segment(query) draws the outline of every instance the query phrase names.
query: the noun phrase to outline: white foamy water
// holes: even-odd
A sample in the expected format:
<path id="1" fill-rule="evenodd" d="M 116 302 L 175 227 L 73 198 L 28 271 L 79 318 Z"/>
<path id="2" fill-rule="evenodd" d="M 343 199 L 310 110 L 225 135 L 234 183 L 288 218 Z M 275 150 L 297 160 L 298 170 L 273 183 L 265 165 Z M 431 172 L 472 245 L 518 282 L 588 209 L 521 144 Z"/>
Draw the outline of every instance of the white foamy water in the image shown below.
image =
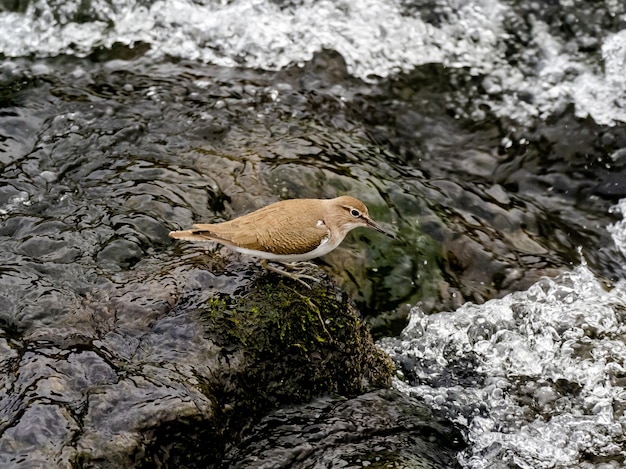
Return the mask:
<path id="1" fill-rule="evenodd" d="M 327 48 L 337 50 L 346 60 L 349 72 L 360 78 L 374 80 L 427 63 L 441 63 L 450 68 L 468 68 L 472 75 L 482 77 L 486 103 L 497 113 L 524 121 L 533 117 L 545 118 L 573 102 L 578 116 L 590 116 L 602 125 L 626 121 L 626 85 L 622 77 L 626 75 L 626 31 L 605 34 L 597 53 L 581 55 L 560 37 L 551 34 L 549 26 L 533 15 L 528 16 L 527 32 L 534 38 L 525 54 L 538 60 L 535 66 L 513 66 L 505 54 L 512 30 L 504 25 L 518 14 L 507 1 L 479 0 L 471 2 L 440 1 L 420 10 L 403 8 L 404 2 L 389 0 L 349 0 L 342 2 L 327 0 L 293 2 L 283 9 L 270 0 L 208 1 L 176 0 L 145 2 L 114 0 L 51 2 L 40 0 L 29 3 L 26 13 L 0 12 L 0 52 L 9 57 L 31 56 L 86 55 L 99 47 L 109 47 L 116 43 L 131 45 L 141 42 L 151 44 L 149 55 L 156 59 L 167 55 L 222 65 L 279 69 L 309 60 L 315 52 Z M 625 14 L 619 3 L 607 0 L 605 7 L 610 15 Z M 421 15 L 431 15 L 435 5 L 441 21 L 435 25 L 424 20 Z M 523 95 L 533 99 L 519 99 Z"/>
<path id="2" fill-rule="evenodd" d="M 469 447 L 461 456 L 462 466 L 472 469 L 514 467 L 534 469 L 560 467 L 602 468 L 619 467 L 626 456 L 626 283 L 621 282 L 608 292 L 586 267 L 583 266 L 556 279 L 543 279 L 525 292 L 517 292 L 481 305 L 467 304 L 456 311 L 425 316 L 417 307 L 413 309 L 409 325 L 399 338 L 382 340 L 381 345 L 404 367 L 413 384 L 397 380 L 396 386 L 405 392 L 425 401 L 454 421 L 464 430 Z"/>

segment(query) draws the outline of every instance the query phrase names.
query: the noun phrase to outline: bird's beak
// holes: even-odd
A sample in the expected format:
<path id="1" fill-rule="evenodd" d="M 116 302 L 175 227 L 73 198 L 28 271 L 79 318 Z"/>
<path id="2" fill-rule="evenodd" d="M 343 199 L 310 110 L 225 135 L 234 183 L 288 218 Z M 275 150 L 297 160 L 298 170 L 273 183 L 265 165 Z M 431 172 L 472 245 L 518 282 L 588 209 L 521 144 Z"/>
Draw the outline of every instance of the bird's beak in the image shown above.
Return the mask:
<path id="1" fill-rule="evenodd" d="M 397 238 L 394 234 L 384 229 L 378 224 L 369 218 L 367 217 L 363 217 L 365 220 L 368 226 L 380 232 L 393 239 Z"/>

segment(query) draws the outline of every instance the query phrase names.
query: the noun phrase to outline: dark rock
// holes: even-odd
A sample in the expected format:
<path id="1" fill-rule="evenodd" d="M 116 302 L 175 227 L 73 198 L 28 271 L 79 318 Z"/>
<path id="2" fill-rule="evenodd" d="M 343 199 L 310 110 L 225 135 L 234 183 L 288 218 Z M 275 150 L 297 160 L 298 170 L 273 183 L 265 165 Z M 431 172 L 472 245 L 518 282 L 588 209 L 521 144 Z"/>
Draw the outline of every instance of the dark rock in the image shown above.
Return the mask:
<path id="1" fill-rule="evenodd" d="M 235 469 L 270 467 L 275 469 L 297 467 L 301 468 L 330 467 L 356 468 L 367 467 L 431 468 L 457 468 L 456 454 L 463 446 L 461 435 L 447 424 L 437 419 L 425 405 L 395 390 L 382 390 L 369 393 L 350 399 L 335 397 L 325 397 L 304 405 L 281 408 L 265 417 L 261 421 L 236 449 L 230 450 L 220 467 Z"/>

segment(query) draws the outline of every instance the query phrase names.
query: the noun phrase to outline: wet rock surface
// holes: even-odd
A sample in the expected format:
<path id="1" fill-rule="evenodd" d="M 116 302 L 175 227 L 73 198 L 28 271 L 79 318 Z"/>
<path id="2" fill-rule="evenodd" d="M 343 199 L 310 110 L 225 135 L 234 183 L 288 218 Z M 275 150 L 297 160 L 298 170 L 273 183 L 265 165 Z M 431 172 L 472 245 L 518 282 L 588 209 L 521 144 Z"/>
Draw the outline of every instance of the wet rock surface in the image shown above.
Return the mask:
<path id="1" fill-rule="evenodd" d="M 285 407 L 264 417 L 251 433 L 236 449 L 228 453 L 223 462 L 222 468 L 245 468 L 268 467 L 280 468 L 299 467 L 303 468 L 340 467 L 352 468 L 361 467 L 436 468 L 459 468 L 455 453 L 463 447 L 461 436 L 446 423 L 437 420 L 426 406 L 394 390 L 384 390 L 364 394 L 351 399 L 339 398 L 320 398 L 306 405 Z"/>
<path id="2" fill-rule="evenodd" d="M 131 279 L 115 296 L 86 299 L 68 314 L 82 326 L 70 329 L 61 313 L 56 317 L 63 330 L 43 326 L 14 340 L 3 335 L 2 386 L 3 432 L 0 438 L 0 459 L 4 467 L 18 467 L 22 464 L 94 467 L 182 467 L 210 467 L 219 463 L 226 448 L 233 445 L 265 413 L 281 405 L 308 401 L 315 396 L 332 393 L 349 396 L 389 385 L 392 363 L 375 345 L 348 298 L 327 279 L 310 290 L 295 282 L 281 280 L 257 267 L 240 276 L 248 280 L 223 283 L 231 266 L 223 267 L 199 257 L 192 266 L 163 268 L 150 280 Z"/>
<path id="3" fill-rule="evenodd" d="M 248 439 L 240 454 L 234 446 L 243 436 L 269 434 L 254 422 L 272 410 L 329 392 L 351 395 L 388 384 L 388 362 L 376 352 L 346 295 L 367 320 L 375 337 L 397 336 L 408 321 L 456 310 L 468 300 L 476 304 L 478 318 L 510 300 L 482 307 L 485 301 L 528 289 L 540 276 L 567 273 L 584 258 L 589 274 L 579 284 L 596 292 L 579 300 L 581 311 L 610 299 L 615 308 L 603 309 L 605 317 L 622 314 L 623 295 L 604 293 L 625 278 L 623 222 L 625 124 L 624 109 L 624 4 L 612 1 L 563 3 L 478 1 L 461 5 L 447 0 L 414 3 L 252 2 L 229 2 L 5 2 L 0 8 L 0 144 L 0 455 L 4 466 L 72 465 L 85 467 L 219 465 L 223 454 L 244 464 L 248 455 L 271 454 Z M 395 385 L 422 400 L 459 426 L 470 449 L 459 458 L 464 467 L 483 468 L 508 456 L 534 467 L 551 467 L 554 453 L 576 463 L 620 465 L 623 352 L 613 345 L 623 333 L 618 323 L 605 337 L 579 317 L 568 326 L 568 302 L 558 302 L 554 314 L 580 352 L 566 381 L 539 375 L 521 384 L 511 360 L 485 374 L 482 354 L 490 337 L 506 335 L 510 324 L 482 322 L 469 330 L 480 348 L 475 351 L 442 325 L 449 348 L 415 367 L 413 354 L 437 335 L 388 342 L 407 379 Z M 373 217 L 399 234 L 393 241 L 372 232 L 354 231 L 338 249 L 318 261 L 324 288 L 314 294 L 264 274 L 252 260 L 169 240 L 167 231 L 235 217 L 272 202 L 289 197 L 332 197 L 346 193 L 362 198 Z M 593 459 L 583 443 L 555 453 L 563 435 L 576 443 L 586 411 L 597 416 L 589 448 L 608 448 Z M 483 412 L 487 405 L 537 399 L 539 420 L 523 406 L 510 417 Z M 544 418 L 558 423 L 548 446 L 524 433 Z M 511 354 L 528 349 L 545 357 L 544 343 L 521 332 Z M 538 300 L 531 296 L 518 316 L 528 310 L 536 330 L 550 329 L 535 312 Z M 406 438 L 407 462 L 422 447 Z M 386 409 L 377 405 L 371 424 L 395 406 L 393 398 Z M 582 389 L 589 394 L 581 405 L 568 397 Z M 353 463 L 374 461 L 355 448 Z M 295 330 L 308 332 L 306 343 L 294 337 Z M 270 366 L 277 358 L 289 361 L 285 368 Z M 289 301 L 275 297 L 286 285 Z M 460 449 L 452 440 L 447 456 Z M 275 440 L 289 445 L 286 432 Z M 449 358 L 452 367 L 434 367 Z"/>
<path id="4" fill-rule="evenodd" d="M 293 386 L 254 363 L 249 385 L 224 373 L 219 386 L 204 381 L 216 375 L 214 360 L 241 362 L 240 353 L 221 355 L 243 339 L 227 333 L 217 344 L 207 338 L 198 300 L 183 299 L 191 292 L 201 291 L 216 309 L 238 311 L 235 298 L 248 288 L 250 261 L 219 250 L 184 284 L 181 276 L 205 254 L 204 248 L 168 240 L 167 232 L 196 222 L 226 220 L 278 199 L 292 197 L 332 197 L 345 192 L 362 197 L 374 218 L 396 229 L 400 238 L 392 241 L 375 233 L 357 232 L 319 263 L 369 317 L 378 335 L 404 327 L 405 302 L 421 302 L 425 311 L 446 310 L 468 299 L 480 302 L 529 285 L 540 275 L 553 274 L 578 258 L 578 241 L 608 239 L 598 215 L 618 197 L 578 176 L 569 179 L 555 151 L 555 161 L 540 159 L 533 149 L 557 144 L 559 130 L 520 131 L 527 144 L 510 146 L 500 120 L 486 119 L 480 123 L 441 117 L 430 131 L 424 103 L 446 97 L 446 88 L 426 89 L 419 83 L 452 81 L 445 71 L 429 66 L 415 71 L 423 81 L 401 76 L 388 91 L 346 77 L 340 56 L 326 51 L 305 66 L 277 73 L 229 70 L 192 64 L 104 62 L 87 69 L 71 58 L 42 62 L 35 77 L 31 64 L 17 62 L 5 84 L 14 111 L 4 115 L 5 126 L 32 128 L 32 132 L 12 133 L 3 154 L 2 291 L 5 384 L 3 450 L 8 463 L 24 458 L 105 465 L 198 460 L 217 465 L 223 449 L 241 436 L 264 411 L 295 400 L 304 401 L 329 390 L 354 394 L 364 373 L 379 386 L 387 375 L 372 362 L 351 365 L 338 382 L 298 380 L 336 371 L 319 355 L 315 373 L 293 376 Z M 590 124 L 565 114 L 564 123 L 578 126 L 570 164 L 576 164 L 576 149 L 590 142 L 606 142 L 616 152 L 624 137 L 622 128 L 606 129 L 599 140 Z M 622 272 L 608 242 L 602 250 L 582 251 L 601 276 Z M 263 380 L 274 385 L 259 402 L 246 400 Z M 250 417 L 244 422 L 227 416 L 215 395 L 230 395 L 229 413 Z M 606 172 L 581 154 L 580 170 Z M 365 342 L 343 351 L 343 357 L 366 353 Z M 281 356 L 282 350 L 270 334 L 265 345 Z M 205 454 L 204 441 L 215 441 L 215 450 Z M 546 179 L 551 164 L 560 181 Z M 299 370 L 302 364 L 294 360 L 291 370 Z M 382 125 L 394 115 L 394 126 Z M 576 239 L 583 225 L 587 235 Z M 278 322 L 266 330 L 280 331 Z M 320 314 L 335 313 L 319 306 Z M 224 333 L 233 324 L 222 323 Z"/>
<path id="5" fill-rule="evenodd" d="M 276 73 L 227 70 L 190 64 L 136 64 L 130 68 L 118 60 L 86 70 L 73 60 L 60 59 L 42 67 L 46 80 L 33 76 L 28 64 L 17 65 L 6 87 L 27 88 L 11 95 L 17 106 L 26 98 L 42 103 L 30 112 L 28 107 L 5 120 L 19 126 L 41 119 L 40 133 L 10 136 L 4 171 L 5 233 L 10 235 L 37 222 L 39 233 L 18 249 L 20 254 L 68 263 L 90 261 L 113 271 L 133 267 L 143 256 L 165 252 L 167 231 L 190 226 L 193 222 L 227 220 L 279 199 L 293 197 L 333 197 L 344 192 L 360 196 L 374 217 L 397 229 L 399 241 L 384 240 L 376 233 L 358 232 L 322 261 L 366 316 L 395 311 L 404 304 L 422 301 L 427 311 L 449 309 L 469 300 L 480 302 L 530 285 L 543 274 L 552 275 L 579 259 L 578 246 L 602 275 L 616 279 L 622 270 L 603 226 L 617 219 L 608 210 L 620 197 L 613 160 L 603 161 L 624 146 L 624 128 L 601 128 L 566 112 L 560 121 L 534 130 L 516 128 L 494 115 L 477 122 L 441 114 L 441 109 L 455 107 L 461 74 L 429 65 L 389 83 L 387 89 L 344 77 L 342 60 L 335 53 L 325 52 L 303 67 Z M 604 248 L 585 250 L 585 239 L 597 240 Z M 63 240 L 45 232 L 65 229 Z M 551 147 L 554 157 L 543 157 Z M 19 234 L 6 242 L 19 242 Z"/>

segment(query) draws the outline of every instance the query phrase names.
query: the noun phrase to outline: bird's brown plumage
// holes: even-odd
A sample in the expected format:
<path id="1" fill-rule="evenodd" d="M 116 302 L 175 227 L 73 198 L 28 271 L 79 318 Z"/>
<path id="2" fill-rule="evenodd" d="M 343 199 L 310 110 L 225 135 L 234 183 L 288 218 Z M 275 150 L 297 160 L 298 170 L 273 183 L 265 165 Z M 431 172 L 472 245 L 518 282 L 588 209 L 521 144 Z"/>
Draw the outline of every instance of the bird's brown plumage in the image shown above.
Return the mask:
<path id="1" fill-rule="evenodd" d="M 311 217 L 323 222 L 324 216 L 322 205 L 311 203 L 310 199 L 290 199 L 267 206 L 249 214 L 226 222 L 215 224 L 194 224 L 192 230 L 173 232 L 171 236 L 180 239 L 214 241 L 247 249 L 272 252 L 278 254 L 301 254 L 315 249 L 324 237 L 328 236 L 328 228 L 323 224 L 310 225 Z"/>
<path id="2" fill-rule="evenodd" d="M 280 259 L 290 255 L 291 260 L 309 259 L 325 254 L 336 247 L 350 230 L 359 226 L 369 226 L 393 237 L 370 219 L 365 205 L 359 200 L 349 196 L 344 196 L 333 199 L 291 199 L 275 203 L 230 221 L 214 224 L 195 224 L 191 230 L 170 232 L 170 237 L 193 241 L 213 241 L 224 244 L 241 252 L 271 259 Z"/>

